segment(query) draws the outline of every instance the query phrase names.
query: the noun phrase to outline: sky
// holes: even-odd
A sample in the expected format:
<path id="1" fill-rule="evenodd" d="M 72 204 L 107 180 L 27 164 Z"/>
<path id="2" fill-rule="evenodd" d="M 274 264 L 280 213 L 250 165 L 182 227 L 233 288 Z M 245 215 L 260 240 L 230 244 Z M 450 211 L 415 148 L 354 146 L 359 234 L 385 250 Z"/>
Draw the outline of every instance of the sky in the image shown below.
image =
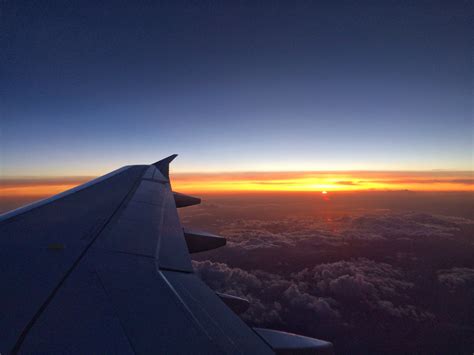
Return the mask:
<path id="1" fill-rule="evenodd" d="M 132 1 L 80 1 L 2 2 L 0 134 L 1 174 L 3 179 L 31 177 L 97 176 L 127 164 L 150 163 L 170 154 L 179 152 L 180 156 L 172 165 L 177 174 L 234 173 L 233 181 L 243 172 L 293 172 L 298 180 L 304 172 L 333 171 L 462 172 L 449 177 L 454 180 L 472 179 L 473 158 L 471 30 L 469 16 L 473 9 L 468 1 Z M 333 181 L 348 180 L 343 176 L 335 176 Z M 366 179 L 357 175 L 352 182 Z"/>

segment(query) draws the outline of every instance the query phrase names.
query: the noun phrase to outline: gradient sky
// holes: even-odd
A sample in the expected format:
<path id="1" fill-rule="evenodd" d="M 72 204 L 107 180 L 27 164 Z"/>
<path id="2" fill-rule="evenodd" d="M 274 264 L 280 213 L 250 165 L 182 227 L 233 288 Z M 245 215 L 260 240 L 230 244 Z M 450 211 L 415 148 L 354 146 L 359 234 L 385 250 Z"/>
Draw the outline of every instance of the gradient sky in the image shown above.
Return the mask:
<path id="1" fill-rule="evenodd" d="M 473 10 L 471 1 L 221 1 L 61 1 L 2 1 L 1 103 L 1 167 L 3 176 L 25 176 L 98 175 L 126 164 L 149 163 L 172 153 L 181 154 L 174 164 L 174 172 L 245 171 L 373 170 L 473 170 L 471 29 L 468 19 Z"/>

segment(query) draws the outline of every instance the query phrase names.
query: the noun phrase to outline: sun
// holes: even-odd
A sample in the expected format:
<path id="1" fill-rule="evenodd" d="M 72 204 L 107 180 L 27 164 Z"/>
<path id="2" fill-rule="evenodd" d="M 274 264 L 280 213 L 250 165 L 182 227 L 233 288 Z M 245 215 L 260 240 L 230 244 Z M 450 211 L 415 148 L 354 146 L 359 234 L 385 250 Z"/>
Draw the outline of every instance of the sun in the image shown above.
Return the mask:
<path id="1" fill-rule="evenodd" d="M 327 191 L 322 191 L 321 193 L 324 195 L 328 194 L 327 193 Z"/>

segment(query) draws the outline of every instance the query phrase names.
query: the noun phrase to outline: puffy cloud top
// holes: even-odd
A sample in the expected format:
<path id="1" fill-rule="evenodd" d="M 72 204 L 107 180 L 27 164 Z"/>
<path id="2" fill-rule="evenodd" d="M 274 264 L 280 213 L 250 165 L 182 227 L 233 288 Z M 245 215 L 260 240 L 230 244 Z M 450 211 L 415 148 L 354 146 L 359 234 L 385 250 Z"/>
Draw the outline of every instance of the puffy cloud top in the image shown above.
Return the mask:
<path id="1" fill-rule="evenodd" d="M 453 291 L 468 287 L 472 289 L 474 286 L 474 269 L 471 268 L 459 267 L 449 269 L 445 270 L 440 270 L 437 272 L 438 280 L 441 284 Z"/>

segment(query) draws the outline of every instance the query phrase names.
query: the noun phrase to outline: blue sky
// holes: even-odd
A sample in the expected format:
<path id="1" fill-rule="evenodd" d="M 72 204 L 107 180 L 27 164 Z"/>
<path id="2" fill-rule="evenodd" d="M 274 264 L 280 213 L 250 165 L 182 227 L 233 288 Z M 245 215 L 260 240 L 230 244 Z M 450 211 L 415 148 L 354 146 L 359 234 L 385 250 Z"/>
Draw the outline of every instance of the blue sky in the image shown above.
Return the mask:
<path id="1" fill-rule="evenodd" d="M 45 2 L 30 4 L 4 3 L 6 35 L 2 37 L 4 52 L 0 59 L 2 71 L 1 132 L 2 175 L 95 175 L 125 164 L 151 162 L 171 153 L 181 154 L 174 166 L 176 171 L 317 170 L 389 170 L 472 169 L 472 80 L 469 15 L 473 7 L 467 2 L 406 1 L 318 2 L 128 2 Z"/>

